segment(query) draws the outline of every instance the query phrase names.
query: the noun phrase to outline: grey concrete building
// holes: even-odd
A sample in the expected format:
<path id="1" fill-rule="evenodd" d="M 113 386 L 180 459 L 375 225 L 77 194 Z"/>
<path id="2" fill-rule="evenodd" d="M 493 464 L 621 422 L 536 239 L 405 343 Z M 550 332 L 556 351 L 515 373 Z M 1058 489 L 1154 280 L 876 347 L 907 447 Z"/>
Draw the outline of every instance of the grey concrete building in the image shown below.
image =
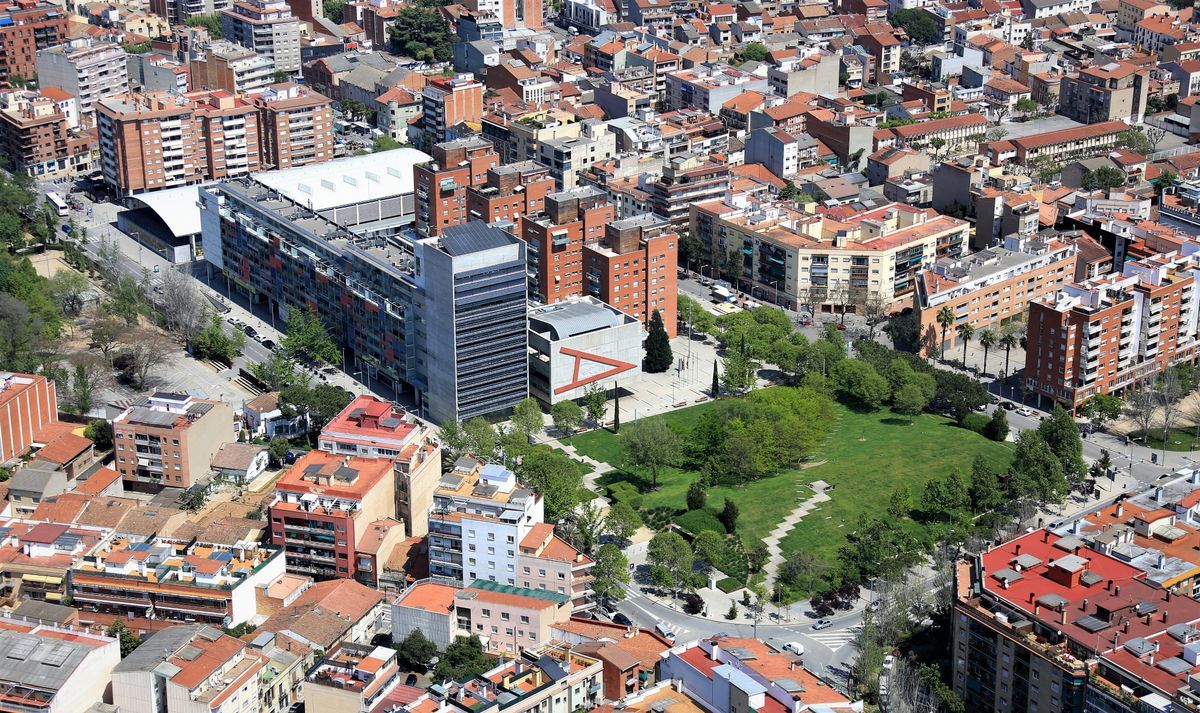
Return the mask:
<path id="1" fill-rule="evenodd" d="M 258 53 L 272 57 L 277 71 L 299 73 L 301 68 L 300 47 L 300 20 L 293 15 L 287 3 L 282 0 L 243 0 L 220 12 L 223 37 Z"/>
<path id="2" fill-rule="evenodd" d="M 129 77 L 125 50 L 115 43 L 99 41 L 89 38 L 70 40 L 65 44 L 37 51 L 38 82 L 41 87 L 57 87 L 78 99 L 80 119 L 84 125 L 94 125 L 94 103 L 102 99 L 127 93 L 129 89 Z"/>

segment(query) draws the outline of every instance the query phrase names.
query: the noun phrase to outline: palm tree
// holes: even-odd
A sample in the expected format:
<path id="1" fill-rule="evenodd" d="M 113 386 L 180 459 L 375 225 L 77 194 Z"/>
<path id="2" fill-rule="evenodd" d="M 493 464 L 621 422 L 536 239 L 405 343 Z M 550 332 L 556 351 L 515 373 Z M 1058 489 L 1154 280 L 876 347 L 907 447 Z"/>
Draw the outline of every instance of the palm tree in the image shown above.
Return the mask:
<path id="1" fill-rule="evenodd" d="M 988 373 L 986 369 L 989 349 L 994 346 L 997 340 L 996 334 L 991 329 L 983 329 L 979 335 L 979 341 L 984 351 L 982 370 L 984 374 Z"/>
<path id="2" fill-rule="evenodd" d="M 941 327 L 942 336 L 941 343 L 941 357 L 944 361 L 945 356 L 946 338 L 948 330 L 955 320 L 955 315 L 953 309 L 947 305 L 940 309 L 936 316 L 936 321 Z"/>
<path id="3" fill-rule="evenodd" d="M 969 342 L 974 335 L 975 331 L 974 327 L 968 323 L 964 323 L 956 326 L 956 331 L 958 338 L 962 341 L 963 349 L 963 363 L 965 367 L 967 356 L 967 349 Z"/>
<path id="4" fill-rule="evenodd" d="M 1006 333 L 1000 338 L 999 343 L 1005 350 L 1005 358 L 1004 377 L 1007 378 L 1009 371 L 1009 364 L 1011 349 L 1018 345 L 1018 337 L 1013 333 Z"/>

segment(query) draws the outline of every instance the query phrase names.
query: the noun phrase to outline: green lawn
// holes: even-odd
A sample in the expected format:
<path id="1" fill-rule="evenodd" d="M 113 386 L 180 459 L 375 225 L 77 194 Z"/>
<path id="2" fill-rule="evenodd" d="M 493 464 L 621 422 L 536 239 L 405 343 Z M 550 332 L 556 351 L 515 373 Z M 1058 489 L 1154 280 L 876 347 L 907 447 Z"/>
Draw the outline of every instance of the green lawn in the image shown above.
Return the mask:
<path id="1" fill-rule="evenodd" d="M 1191 427 L 1186 429 L 1170 429 L 1166 447 L 1167 451 L 1185 452 L 1195 450 L 1200 446 L 1200 441 L 1196 437 L 1196 429 Z M 1134 440 L 1141 445 L 1154 450 L 1163 450 L 1162 429 L 1153 429 L 1147 434 L 1134 436 Z"/>
<path id="2" fill-rule="evenodd" d="M 812 494 L 807 484 L 820 479 L 834 486 L 830 494 L 832 501 L 821 505 L 782 541 L 785 553 L 804 547 L 834 567 L 838 550 L 861 513 L 885 513 L 893 487 L 908 482 L 917 505 L 926 481 L 947 475 L 954 467 L 968 477 L 974 457 L 983 454 L 997 471 L 1008 467 L 1011 457 L 1011 445 L 992 442 L 973 432 L 956 427 L 950 419 L 926 414 L 913 419 L 913 423 L 888 411 L 859 413 L 838 405 L 839 418 L 826 442 L 812 458 L 825 463 L 808 468 L 791 470 L 738 487 L 716 487 L 709 490 L 708 509 L 717 513 L 728 495 L 740 508 L 739 532 L 747 543 L 759 542 L 801 501 Z M 660 474 L 659 489 L 649 491 L 649 475 L 623 468 L 621 448 L 618 437 L 606 430 L 585 433 L 570 439 L 577 452 L 619 467 L 601 479 L 601 484 L 630 479 L 644 490 L 643 509 L 672 508 L 683 513 L 687 487 L 699 474 L 672 468 Z M 711 402 L 656 416 L 687 430 L 703 412 L 712 406 Z"/>

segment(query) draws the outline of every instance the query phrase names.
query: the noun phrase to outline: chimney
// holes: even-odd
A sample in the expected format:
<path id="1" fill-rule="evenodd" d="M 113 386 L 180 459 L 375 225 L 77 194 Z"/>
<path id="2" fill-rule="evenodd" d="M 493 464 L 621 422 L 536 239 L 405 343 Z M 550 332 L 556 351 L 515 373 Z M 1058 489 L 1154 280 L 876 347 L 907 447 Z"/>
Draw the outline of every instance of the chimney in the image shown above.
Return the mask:
<path id="1" fill-rule="evenodd" d="M 1114 582 L 1111 578 L 1107 582 L 1106 587 L 1106 591 L 1111 591 L 1113 586 Z"/>
<path id="2" fill-rule="evenodd" d="M 1089 600 L 1086 598 L 1084 598 L 1081 603 L 1081 611 L 1085 611 L 1086 612 L 1088 606 Z"/>
<path id="3" fill-rule="evenodd" d="M 1116 515 L 1118 518 L 1123 517 L 1124 507 L 1124 501 L 1117 502 Z"/>
<path id="4" fill-rule="evenodd" d="M 1067 610 L 1065 606 L 1064 606 L 1060 613 L 1060 622 L 1062 625 L 1066 625 L 1067 615 Z"/>
<path id="5" fill-rule="evenodd" d="M 1128 633 L 1129 629 L 1129 622 L 1128 620 L 1124 620 L 1122 628 L 1122 633 Z"/>
<path id="6" fill-rule="evenodd" d="M 1021 544 L 1017 543 L 1015 547 L 1015 554 L 1019 555 L 1021 551 Z"/>
<path id="7" fill-rule="evenodd" d="M 1167 623 L 1169 615 L 1169 613 L 1166 609 L 1162 613 L 1161 620 L 1163 624 Z"/>
<path id="8" fill-rule="evenodd" d="M 1163 500 L 1164 488 L 1161 486 L 1157 486 L 1155 489 L 1154 498 L 1155 502 L 1161 503 Z"/>
<path id="9" fill-rule="evenodd" d="M 1116 586 L 1114 589 L 1114 596 L 1119 596 L 1120 592 L 1120 586 Z"/>

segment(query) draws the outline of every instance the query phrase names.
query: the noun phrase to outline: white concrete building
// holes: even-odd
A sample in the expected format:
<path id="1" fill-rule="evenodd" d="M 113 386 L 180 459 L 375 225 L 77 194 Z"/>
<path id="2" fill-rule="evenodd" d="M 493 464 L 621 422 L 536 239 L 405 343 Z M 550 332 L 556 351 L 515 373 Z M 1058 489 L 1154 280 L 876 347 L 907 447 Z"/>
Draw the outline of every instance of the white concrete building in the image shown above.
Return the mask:
<path id="1" fill-rule="evenodd" d="M 99 41 L 89 38 L 72 39 L 65 44 L 37 51 L 37 65 L 39 85 L 44 88 L 59 88 L 77 99 L 80 117 L 87 126 L 94 123 L 94 103 L 101 99 L 128 93 L 129 83 L 126 51 L 115 43 Z"/>
<path id="2" fill-rule="evenodd" d="M 595 384 L 610 389 L 615 379 L 630 384 L 642 375 L 643 344 L 646 334 L 640 321 L 592 296 L 533 308 L 529 313 L 530 379 L 530 395 L 548 404 L 582 397 L 587 389 Z"/>

